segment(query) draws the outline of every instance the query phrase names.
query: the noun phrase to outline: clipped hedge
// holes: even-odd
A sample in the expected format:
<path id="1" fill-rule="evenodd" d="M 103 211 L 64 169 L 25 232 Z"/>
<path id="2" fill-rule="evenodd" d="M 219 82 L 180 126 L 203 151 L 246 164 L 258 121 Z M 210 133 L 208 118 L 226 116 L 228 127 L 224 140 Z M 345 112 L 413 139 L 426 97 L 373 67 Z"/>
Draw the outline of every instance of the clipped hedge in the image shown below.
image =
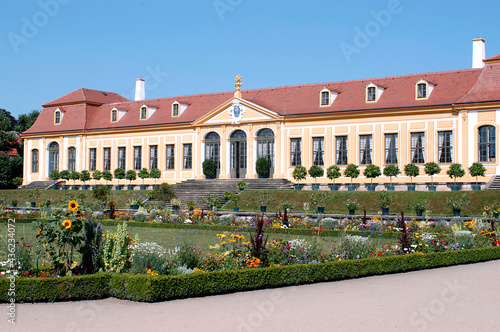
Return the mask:
<path id="1" fill-rule="evenodd" d="M 17 278 L 16 283 L 16 302 L 34 302 L 94 299 L 112 297 L 136 301 L 151 302 L 252 290 L 314 283 L 412 271 L 447 266 L 480 262 L 491 260 L 500 259 L 500 247 L 483 248 L 450 252 L 381 257 L 316 264 L 296 265 L 262 268 L 254 268 L 208 273 L 196 273 L 178 276 L 156 276 L 104 273 L 86 276 L 53 278 Z M 0 302 L 4 303 L 9 301 L 8 295 L 9 279 L 0 278 Z"/>

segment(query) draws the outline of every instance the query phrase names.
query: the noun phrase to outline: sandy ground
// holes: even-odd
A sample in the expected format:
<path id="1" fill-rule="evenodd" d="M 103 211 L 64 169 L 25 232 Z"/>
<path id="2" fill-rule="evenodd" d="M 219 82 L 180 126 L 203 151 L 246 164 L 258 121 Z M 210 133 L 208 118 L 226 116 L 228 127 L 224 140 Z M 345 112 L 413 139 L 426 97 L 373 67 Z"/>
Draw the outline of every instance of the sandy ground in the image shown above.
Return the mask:
<path id="1" fill-rule="evenodd" d="M 406 273 L 276 289 L 247 292 L 157 303 L 139 303 L 113 299 L 90 301 L 31 304 L 19 304 L 16 308 L 16 325 L 9 324 L 5 314 L 0 323 L 0 331 L 94 331 L 288 331 L 500 331 L 500 320 L 497 298 L 500 294 L 500 260 L 490 262 Z M 2 310 L 7 313 L 6 304 Z"/>

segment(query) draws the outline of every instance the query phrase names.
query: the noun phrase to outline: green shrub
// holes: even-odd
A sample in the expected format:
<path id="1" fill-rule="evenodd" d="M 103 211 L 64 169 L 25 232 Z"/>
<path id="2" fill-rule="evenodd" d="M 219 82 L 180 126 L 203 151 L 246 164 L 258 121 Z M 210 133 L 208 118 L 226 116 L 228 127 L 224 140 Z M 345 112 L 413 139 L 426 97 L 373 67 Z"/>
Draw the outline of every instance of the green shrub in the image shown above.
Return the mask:
<path id="1" fill-rule="evenodd" d="M 322 177 L 324 174 L 324 169 L 318 166 L 314 165 L 310 167 L 309 171 L 309 175 L 315 179 L 315 184 L 318 177 Z"/>
<path id="2" fill-rule="evenodd" d="M 454 163 L 450 165 L 449 168 L 446 173 L 448 174 L 450 178 L 453 178 L 455 183 L 456 183 L 456 178 L 460 178 L 464 176 L 465 174 L 465 170 L 463 170 L 461 164 L 459 163 Z"/>
<path id="3" fill-rule="evenodd" d="M 390 177 L 390 183 L 392 183 L 392 179 L 393 175 L 395 177 L 400 174 L 400 170 L 398 166 L 396 165 L 388 165 L 384 168 L 383 173 L 384 175 Z"/>
<path id="4" fill-rule="evenodd" d="M 431 181 L 433 184 L 433 175 L 438 174 L 441 172 L 441 169 L 437 163 L 433 162 L 429 162 L 424 165 L 424 170 L 426 174 L 431 176 Z"/>
<path id="5" fill-rule="evenodd" d="M 419 167 L 416 165 L 412 163 L 408 163 L 410 164 L 405 165 L 404 169 L 405 175 L 409 176 L 412 184 L 412 180 L 414 176 L 415 177 L 419 175 Z"/>
<path id="6" fill-rule="evenodd" d="M 209 177 L 214 178 L 216 177 L 216 167 L 215 163 L 213 159 L 205 159 L 202 164 L 203 174 Z"/>
<path id="7" fill-rule="evenodd" d="M 171 185 L 167 183 L 162 183 L 162 184 L 156 187 L 155 186 L 154 195 L 156 199 L 166 203 L 170 202 L 171 199 L 176 197 L 175 191 Z"/>
<path id="8" fill-rule="evenodd" d="M 483 164 L 478 162 L 474 162 L 469 168 L 469 174 L 474 177 L 476 178 L 476 186 L 478 181 L 478 176 L 480 176 L 484 177 L 485 175 L 486 169 L 483 165 Z"/>
<path id="9" fill-rule="evenodd" d="M 336 165 L 331 165 L 327 170 L 327 177 L 334 182 L 335 182 L 335 179 L 339 178 L 341 175 L 340 168 Z"/>
<path id="10" fill-rule="evenodd" d="M 357 178 L 359 176 L 360 172 L 358 169 L 358 166 L 354 164 L 349 164 L 344 171 L 344 175 L 347 177 L 351 178 L 351 183 L 352 185 L 352 180 L 353 178 Z"/>
<path id="11" fill-rule="evenodd" d="M 307 170 L 304 166 L 300 165 L 296 165 L 293 171 L 292 175 L 294 179 L 298 182 L 305 179 L 305 178 L 307 174 Z"/>
<path id="12" fill-rule="evenodd" d="M 256 170 L 257 174 L 262 176 L 265 177 L 269 176 L 269 170 L 270 172 L 269 166 L 269 162 L 266 158 L 262 157 L 260 158 L 258 158 L 256 162 Z"/>
<path id="13" fill-rule="evenodd" d="M 367 166 L 363 172 L 363 173 L 366 177 L 371 179 L 371 183 L 373 183 L 373 178 L 375 178 L 381 175 L 381 171 L 379 166 L 372 164 L 371 164 Z"/>

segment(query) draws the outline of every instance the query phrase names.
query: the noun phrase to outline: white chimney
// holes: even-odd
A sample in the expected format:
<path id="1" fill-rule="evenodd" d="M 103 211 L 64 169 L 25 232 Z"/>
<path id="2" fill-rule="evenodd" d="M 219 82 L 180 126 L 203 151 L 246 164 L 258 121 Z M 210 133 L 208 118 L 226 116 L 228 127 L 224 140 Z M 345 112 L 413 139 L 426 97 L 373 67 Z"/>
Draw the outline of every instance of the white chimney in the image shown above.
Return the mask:
<path id="1" fill-rule="evenodd" d="M 473 53 L 472 68 L 483 68 L 485 65 L 483 61 L 485 58 L 485 40 L 481 38 L 476 38 L 478 39 L 473 39 Z"/>
<path id="2" fill-rule="evenodd" d="M 135 101 L 142 100 L 146 99 L 145 98 L 145 80 L 140 78 L 136 80 Z"/>

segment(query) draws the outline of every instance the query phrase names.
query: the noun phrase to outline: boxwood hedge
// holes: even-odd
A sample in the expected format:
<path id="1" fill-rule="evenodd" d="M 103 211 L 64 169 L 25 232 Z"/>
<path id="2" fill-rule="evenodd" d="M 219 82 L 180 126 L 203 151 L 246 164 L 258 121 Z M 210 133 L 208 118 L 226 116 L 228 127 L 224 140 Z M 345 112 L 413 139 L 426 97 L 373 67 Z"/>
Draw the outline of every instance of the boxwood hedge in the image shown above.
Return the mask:
<path id="1" fill-rule="evenodd" d="M 94 299 L 112 297 L 136 301 L 151 302 L 252 290 L 322 282 L 410 271 L 500 259 L 500 247 L 486 248 L 456 251 L 452 252 L 392 256 L 327 263 L 233 270 L 210 273 L 199 272 L 180 276 L 157 276 L 103 273 L 85 276 L 52 278 L 16 278 L 15 302 L 37 302 Z M 0 302 L 10 302 L 8 294 L 10 282 L 7 278 L 0 278 Z"/>

